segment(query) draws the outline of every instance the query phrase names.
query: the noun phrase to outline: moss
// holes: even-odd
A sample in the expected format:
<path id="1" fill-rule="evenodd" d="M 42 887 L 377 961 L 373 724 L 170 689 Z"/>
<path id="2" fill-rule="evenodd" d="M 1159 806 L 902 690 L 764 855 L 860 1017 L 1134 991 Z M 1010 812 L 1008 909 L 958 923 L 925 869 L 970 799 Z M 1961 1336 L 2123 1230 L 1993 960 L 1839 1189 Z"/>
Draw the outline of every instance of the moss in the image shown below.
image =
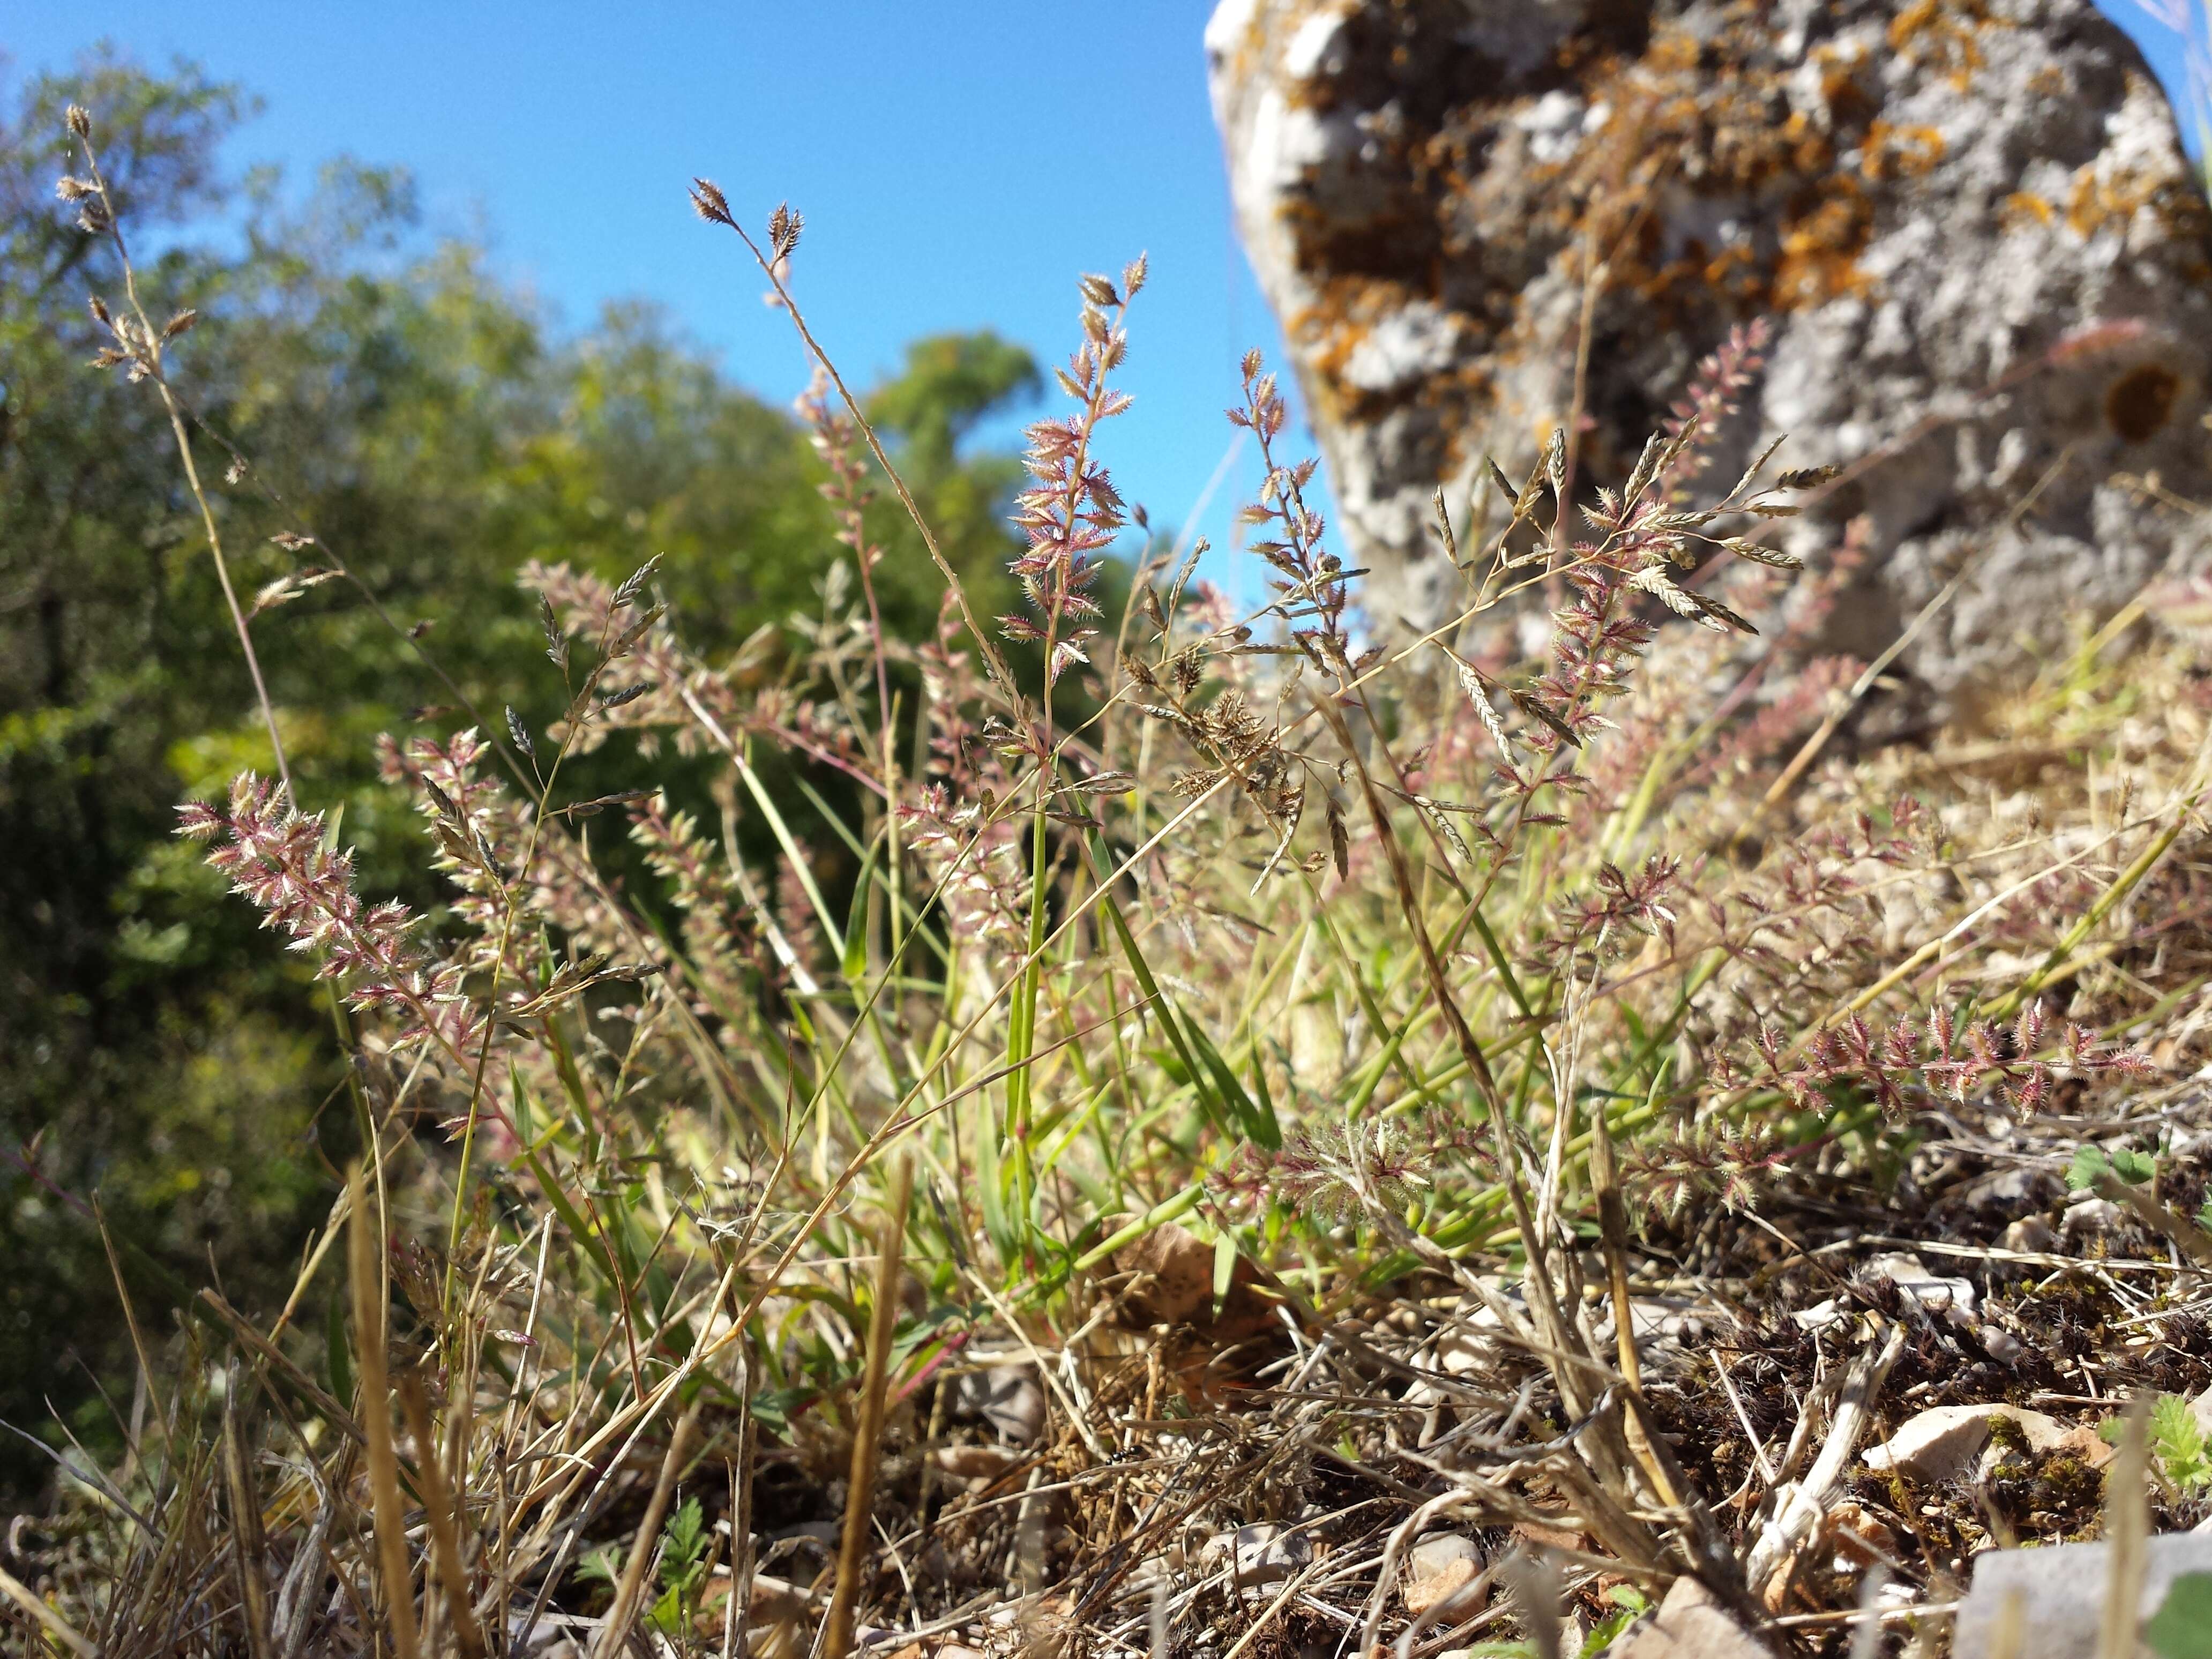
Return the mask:
<path id="1" fill-rule="evenodd" d="M 2035 1483 L 2040 1488 L 2039 1509 L 2079 1518 L 2093 1516 L 2103 1507 L 2105 1475 L 2075 1455 L 2060 1453 L 2046 1459 L 2038 1472 Z"/>

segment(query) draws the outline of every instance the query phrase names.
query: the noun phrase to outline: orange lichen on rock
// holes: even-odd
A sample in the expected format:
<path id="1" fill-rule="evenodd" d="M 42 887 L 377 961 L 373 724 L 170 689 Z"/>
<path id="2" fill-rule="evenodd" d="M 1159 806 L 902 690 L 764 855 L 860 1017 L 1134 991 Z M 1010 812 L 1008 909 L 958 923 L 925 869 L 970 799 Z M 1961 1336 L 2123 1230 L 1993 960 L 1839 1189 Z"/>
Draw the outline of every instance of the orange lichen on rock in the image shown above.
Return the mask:
<path id="1" fill-rule="evenodd" d="M 1856 263 L 1870 239 L 1874 220 L 1872 205 L 1863 191 L 1849 176 L 1838 174 L 1822 183 L 1811 210 L 1787 219 L 1781 237 L 1781 254 L 1772 277 L 1773 299 L 1782 309 L 1800 309 L 1825 303 L 1837 297 L 1865 292 L 1869 280 Z"/>
<path id="2" fill-rule="evenodd" d="M 1948 151 L 1948 143 L 1939 129 L 1923 125 L 1899 126 L 1877 118 L 1869 125 L 1862 148 L 1861 170 L 1869 179 L 1924 177 L 1941 163 Z"/>
<path id="3" fill-rule="evenodd" d="M 1942 70 L 1955 90 L 1966 91 L 1972 72 L 1982 66 L 1984 58 L 1978 36 L 1992 23 L 1982 0 L 1913 0 L 1891 22 L 1887 34 L 1890 48 L 1914 63 Z"/>
<path id="4" fill-rule="evenodd" d="M 1284 320 L 1356 560 L 1374 568 L 1377 608 L 1404 617 L 1439 615 L 1452 577 L 1431 554 L 1431 496 L 1471 489 L 1486 452 L 1515 471 L 1581 389 L 1586 416 L 1577 469 L 1591 484 L 1619 483 L 1698 357 L 1755 317 L 1770 320 L 1783 373 L 1766 436 L 1788 428 L 1806 460 L 1838 462 L 1923 426 L 1937 412 L 1973 409 L 1972 437 L 1917 448 L 1890 490 L 1838 492 L 1835 512 L 1872 515 L 1880 587 L 1894 547 L 1898 580 L 1879 605 L 1908 616 L 2020 489 L 2021 459 L 2101 444 L 2041 495 L 2036 520 L 1984 562 L 2014 586 L 2123 586 L 2154 567 L 2175 532 L 2148 526 L 2124 555 L 2077 552 L 2112 526 L 2146 521 L 2091 498 L 2116 468 L 2200 477 L 2205 465 L 2173 451 L 2212 383 L 2212 220 L 2166 111 L 2125 37 L 2087 0 L 1829 0 L 1784 8 L 1759 0 L 1222 0 L 1207 36 L 1237 204 L 1263 285 Z M 2114 343 L 2095 366 L 2052 356 L 2082 319 L 2155 322 L 2155 347 Z M 1984 619 L 1962 596 L 1950 641 L 2016 632 L 2018 602 Z M 2039 364 L 2002 399 L 1979 397 L 1996 375 Z M 1747 408 L 1727 443 L 1747 445 L 1767 413 Z"/>

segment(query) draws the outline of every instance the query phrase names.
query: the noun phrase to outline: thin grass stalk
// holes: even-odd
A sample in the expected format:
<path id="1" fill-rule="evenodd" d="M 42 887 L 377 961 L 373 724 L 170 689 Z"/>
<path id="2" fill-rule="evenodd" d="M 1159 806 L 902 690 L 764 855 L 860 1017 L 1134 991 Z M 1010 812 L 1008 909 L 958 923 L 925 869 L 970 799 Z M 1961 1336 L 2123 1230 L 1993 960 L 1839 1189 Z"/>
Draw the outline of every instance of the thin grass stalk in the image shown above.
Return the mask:
<path id="1" fill-rule="evenodd" d="M 2095 1659 L 2136 1659 L 2141 1597 L 2147 1571 L 2149 1520 L 2146 1492 L 2148 1469 L 2148 1433 L 2153 1396 L 2146 1391 L 2134 1397 L 2123 1420 L 2118 1454 L 2106 1475 L 2106 1539 L 2108 1544 L 2107 1576 Z"/>
<path id="2" fill-rule="evenodd" d="M 757 1423 L 752 1410 L 754 1389 L 753 1368 L 749 1358 L 741 1364 L 738 1380 L 739 1409 L 737 1456 L 730 1467 L 732 1536 L 730 1559 L 731 1592 L 724 1607 L 724 1659 L 742 1659 L 746 1651 L 747 1624 L 756 1565 L 752 1544 L 754 1470 L 757 1457 Z"/>
<path id="3" fill-rule="evenodd" d="M 100 1659 L 100 1650 L 82 1635 L 29 1588 L 0 1567 L 0 1593 L 14 1601 L 52 1638 L 80 1659 Z"/>
<path id="4" fill-rule="evenodd" d="M 652 1565 L 660 1533 L 704 1403 L 704 1395 L 695 1399 L 677 1424 L 659 1468 L 653 1494 L 639 1527 L 594 1652 L 597 1659 L 612 1659 L 627 1645 L 646 1575 Z"/>
<path id="5" fill-rule="evenodd" d="M 881 1455 L 888 1382 L 900 1296 L 903 1242 L 912 1188 L 911 1156 L 902 1154 L 894 1164 L 887 1209 L 879 1236 L 878 1267 L 860 1402 L 833 1597 L 820 1650 L 820 1659 L 845 1659 L 851 1650 L 864 1562 L 872 1517 L 873 1494 Z"/>
<path id="6" fill-rule="evenodd" d="M 164 1441 L 168 1440 L 174 1425 L 156 1384 L 149 1350 L 121 1267 L 112 1237 L 106 1222 L 97 1194 L 93 1200 L 94 1215 L 125 1316 L 139 1372 L 156 1419 L 161 1424 Z"/>
<path id="7" fill-rule="evenodd" d="M 198 507 L 225 601 L 251 678 L 272 748 L 275 764 L 289 796 L 293 793 L 289 764 L 273 707 L 245 615 L 234 586 L 212 507 L 200 481 L 180 406 L 169 386 L 162 362 L 162 343 L 191 325 L 191 313 L 184 313 L 162 329 L 155 329 L 142 302 L 118 215 L 93 142 L 89 118 L 73 106 L 70 113 L 70 128 L 84 151 L 89 181 L 103 211 L 106 235 L 117 252 L 139 338 L 131 342 L 117 329 L 117 337 L 143 368 L 160 394 L 176 443 L 187 485 Z"/>
<path id="8" fill-rule="evenodd" d="M 487 1651 L 484 1634 L 473 1609 L 459 1541 L 459 1508 L 446 1475 L 437 1434 L 420 1376 L 409 1371 L 398 1384 L 400 1401 L 416 1448 L 417 1478 L 429 1531 L 434 1563 L 445 1593 L 450 1623 L 457 1643 L 466 1659 L 483 1659 Z"/>
<path id="9" fill-rule="evenodd" d="M 368 1449 L 373 1531 L 384 1593 L 386 1623 L 397 1659 L 416 1659 L 419 1650 L 410 1563 L 392 1431 L 385 1316 L 384 1236 L 381 1211 L 370 1212 L 361 1164 L 349 1167 L 349 1264 L 362 1412 Z"/>
<path id="10" fill-rule="evenodd" d="M 572 700 L 570 715 L 550 768 L 542 777 L 532 776 L 536 789 L 528 830 L 514 882 L 499 881 L 503 921 L 484 998 L 484 1028 L 475 1060 L 454 1183 L 454 1199 L 449 1223 L 440 1344 L 443 1347 L 452 1340 L 458 1317 L 459 1259 L 469 1182 L 491 1049 L 499 1029 L 498 1003 L 520 907 L 514 890 L 530 879 L 554 786 L 585 722 L 591 696 L 609 665 L 617 609 L 611 609 L 599 642 L 599 656 L 579 693 Z"/>
<path id="11" fill-rule="evenodd" d="M 815 338 L 786 282 L 778 260 L 771 260 L 730 212 L 720 191 L 706 179 L 696 179 L 692 194 L 695 208 L 707 221 L 723 224 L 739 236 L 771 284 L 777 301 L 790 318 L 808 353 L 827 374 L 870 452 L 890 483 L 902 506 L 918 531 L 994 682 L 1010 690 L 1014 682 L 990 633 L 975 615 L 957 571 L 943 552 L 933 531 L 837 368 Z"/>
<path id="12" fill-rule="evenodd" d="M 227 1371 L 221 1443 L 222 1476 L 231 1521 L 232 1563 L 240 1596 L 240 1611 L 251 1659 L 274 1659 L 267 1557 L 259 1499 L 252 1474 L 242 1407 L 243 1373 L 234 1360 Z"/>
<path id="13" fill-rule="evenodd" d="M 1626 1431 L 1629 1446 L 1664 1502 L 1672 1507 L 1680 1507 L 1682 1498 L 1653 1454 L 1653 1443 L 1644 1427 L 1640 1360 L 1636 1342 L 1627 1264 L 1627 1218 L 1615 1166 L 1613 1144 L 1602 1102 L 1590 1114 L 1592 1144 L 1589 1166 L 1592 1192 L 1598 1207 L 1601 1244 L 1606 1257 L 1615 1327 L 1617 1363 L 1632 1405 Z M 1564 1118 L 1572 1109 L 1566 1102 L 1555 1107 Z"/>

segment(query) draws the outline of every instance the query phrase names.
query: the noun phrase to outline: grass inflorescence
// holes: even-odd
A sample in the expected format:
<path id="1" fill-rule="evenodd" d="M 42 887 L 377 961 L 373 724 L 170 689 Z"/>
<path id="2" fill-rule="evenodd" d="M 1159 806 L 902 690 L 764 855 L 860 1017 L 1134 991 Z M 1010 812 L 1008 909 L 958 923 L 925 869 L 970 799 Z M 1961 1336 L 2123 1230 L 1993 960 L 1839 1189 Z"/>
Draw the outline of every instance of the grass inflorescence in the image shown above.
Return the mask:
<path id="1" fill-rule="evenodd" d="M 2208 963 L 2199 815 L 2212 705 L 2185 641 L 2142 638 L 2142 606 L 2081 638 L 1973 732 L 1855 753 L 1851 723 L 1878 678 L 1816 646 L 1865 549 L 1862 526 L 1809 570 L 1760 537 L 1828 479 L 1768 453 L 1722 489 L 1706 473 L 1765 342 L 1751 326 L 1713 358 L 1625 479 L 1577 489 L 1565 435 L 1434 528 L 1465 584 L 1458 614 L 1419 638 L 1366 633 L 1273 376 L 1251 355 L 1231 418 L 1260 449 L 1264 481 L 1244 512 L 1268 597 L 1248 615 L 1158 544 L 1107 468 L 1146 266 L 1081 279 L 1065 412 L 1030 429 L 1014 614 L 979 616 L 952 573 L 933 636 L 885 629 L 864 505 L 885 488 L 931 529 L 801 309 L 799 215 L 780 208 L 757 239 L 705 180 L 697 211 L 739 238 L 817 369 L 803 401 L 849 559 L 781 651 L 695 656 L 648 564 L 619 584 L 561 562 L 528 566 L 564 714 L 534 732 L 512 708 L 383 750 L 449 896 L 430 916 L 358 891 L 339 825 L 276 773 L 184 807 L 180 828 L 330 985 L 361 1153 L 282 1309 L 241 1310 L 210 1289 L 173 1338 L 146 1321 L 118 1467 L 78 1460 L 7 1607 L 36 1641 L 108 1654 L 843 1653 L 860 1642 L 1175 1652 L 1400 1651 L 1614 1615 L 1690 1574 L 1747 1618 L 1783 1609 L 1765 1572 L 1807 1546 L 1774 1498 L 1774 1403 L 1816 1346 L 1759 1300 L 1821 1267 L 1810 1235 L 1838 1217 L 1932 1215 L 1925 1150 L 1952 1134 L 2036 1158 L 2197 1064 Z M 131 284 L 100 365 L 153 383 L 202 502 L 193 422 L 147 318 L 79 112 L 82 211 Z M 1723 1419 L 1731 1373 L 1665 1368 L 1638 1343 L 1654 1295 L 1741 1281 L 1735 1364 L 1759 1394 Z M 1553 1551 L 1432 1616 L 1393 1599 L 1410 1545 L 1446 1522 Z M 2084 1178 L 2180 1261 L 2202 1192 L 2165 1191 L 2153 1128 L 2136 1180 L 2110 1158 Z M 1863 1293 L 1836 1316 L 1869 1328 L 1869 1389 L 1937 1359 L 1894 1292 Z M 572 791 L 578 755 L 625 754 L 627 788 Z M 1549 608 L 1540 652 L 1497 623 Z M 1121 615 L 1104 609 L 1109 558 L 1131 572 Z"/>

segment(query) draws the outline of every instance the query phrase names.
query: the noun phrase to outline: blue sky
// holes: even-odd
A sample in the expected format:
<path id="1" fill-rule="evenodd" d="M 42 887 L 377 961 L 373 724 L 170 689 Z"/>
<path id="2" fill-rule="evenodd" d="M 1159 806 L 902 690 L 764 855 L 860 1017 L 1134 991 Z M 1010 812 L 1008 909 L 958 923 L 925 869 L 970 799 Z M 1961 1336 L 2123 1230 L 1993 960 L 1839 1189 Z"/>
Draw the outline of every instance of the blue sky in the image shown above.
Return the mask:
<path id="1" fill-rule="evenodd" d="M 1164 524 L 1182 525 L 1228 447 L 1237 359 L 1250 343 L 1278 355 L 1279 336 L 1237 245 L 1205 87 L 1200 0 L 1115 0 L 1115 3 L 269 3 L 269 0 L 111 0 L 94 9 L 33 1 L 0 27 L 9 76 L 60 69 L 103 36 L 154 68 L 182 53 L 260 94 L 265 108 L 234 143 L 235 162 L 279 161 L 295 181 L 341 153 L 413 172 L 433 230 L 484 237 L 501 272 L 569 325 L 583 325 L 610 299 L 657 300 L 743 384 L 783 404 L 804 386 L 807 368 L 786 320 L 764 307 L 738 245 L 691 217 L 683 186 L 694 173 L 714 179 L 752 224 L 787 198 L 808 218 L 796 275 L 802 306 L 850 380 L 870 380 L 896 366 L 903 342 L 927 332 L 989 325 L 1054 361 L 1074 343 L 1075 276 L 1149 252 L 1154 277 L 1133 319 L 1132 413 L 1115 422 L 1107 455 L 1125 492 Z M 2180 82 L 2177 43 L 2127 0 L 2111 3 L 2172 87 Z M 1198 527 L 1226 545 L 1229 494 L 1256 476 L 1248 452 Z M 1210 574 L 1249 594 L 1257 584 L 1217 558 Z"/>

